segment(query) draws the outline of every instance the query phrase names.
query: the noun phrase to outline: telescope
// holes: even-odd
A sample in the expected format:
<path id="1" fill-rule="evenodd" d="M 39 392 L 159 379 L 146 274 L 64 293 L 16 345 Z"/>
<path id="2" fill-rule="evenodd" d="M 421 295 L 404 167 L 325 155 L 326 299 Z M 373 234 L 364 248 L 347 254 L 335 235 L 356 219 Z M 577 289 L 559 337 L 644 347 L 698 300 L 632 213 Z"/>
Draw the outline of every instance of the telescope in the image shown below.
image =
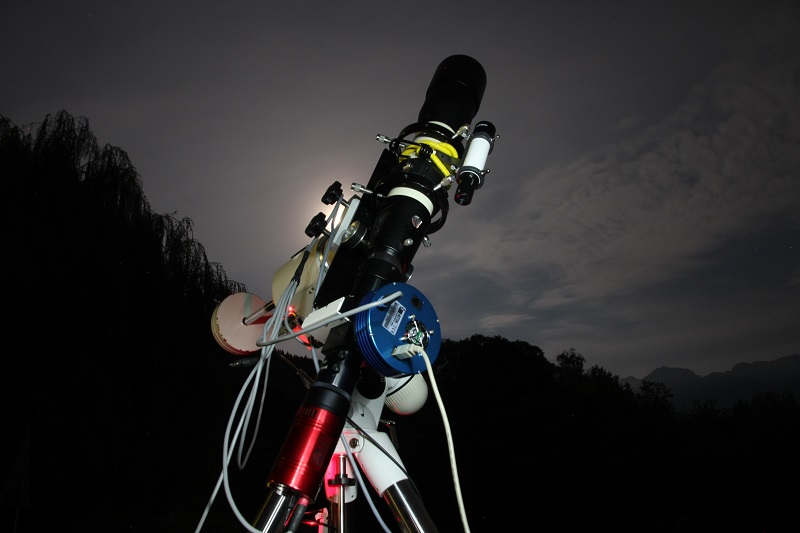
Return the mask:
<path id="1" fill-rule="evenodd" d="M 409 478 L 390 435 L 377 429 L 383 407 L 400 414 L 413 414 L 426 402 L 432 371 L 442 340 L 439 318 L 428 298 L 409 283 L 413 273 L 413 259 L 420 249 L 431 247 L 430 235 L 443 229 L 448 216 L 450 193 L 457 205 L 469 206 L 490 171 L 485 166 L 497 137 L 494 125 L 484 120 L 473 124 L 486 88 L 486 72 L 480 63 L 468 55 L 453 55 L 440 62 L 428 87 L 417 119 L 394 136 L 378 134 L 375 139 L 384 146 L 367 184 L 351 183 L 352 194 L 346 199 L 341 183 L 335 180 L 320 200 L 333 208 L 330 214 L 318 213 L 304 229 L 311 242 L 273 274 L 271 302 L 245 292 L 230 295 L 213 312 L 211 324 L 215 338 L 224 349 L 242 358 L 241 366 L 251 366 L 255 381 L 278 343 L 294 339 L 312 352 L 317 375 L 306 379 L 306 393 L 266 481 L 266 497 L 257 516 L 248 522 L 235 511 L 247 530 L 272 533 L 295 532 L 305 523 L 308 506 L 325 496 L 332 506 L 327 517 L 318 518 L 320 531 L 347 531 L 346 503 L 355 499 L 356 480 L 363 471 L 377 494 L 385 501 L 402 531 L 431 533 L 438 531 Z M 224 457 L 230 458 L 227 431 Z M 228 493 L 227 476 L 222 476 Z"/>

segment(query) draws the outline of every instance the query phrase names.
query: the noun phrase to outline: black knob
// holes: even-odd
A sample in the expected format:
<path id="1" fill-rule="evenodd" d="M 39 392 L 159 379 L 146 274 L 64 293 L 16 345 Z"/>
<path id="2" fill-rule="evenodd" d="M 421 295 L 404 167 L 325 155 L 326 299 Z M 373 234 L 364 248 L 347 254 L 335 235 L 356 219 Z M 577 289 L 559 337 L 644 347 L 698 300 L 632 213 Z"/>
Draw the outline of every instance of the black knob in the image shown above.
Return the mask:
<path id="1" fill-rule="evenodd" d="M 330 205 L 334 204 L 337 200 L 343 193 L 340 182 L 335 181 L 326 191 L 321 200 L 325 205 Z"/>
<path id="2" fill-rule="evenodd" d="M 320 212 L 312 218 L 305 230 L 306 235 L 311 238 L 316 238 L 325 231 L 326 225 L 326 217 L 324 213 Z"/>

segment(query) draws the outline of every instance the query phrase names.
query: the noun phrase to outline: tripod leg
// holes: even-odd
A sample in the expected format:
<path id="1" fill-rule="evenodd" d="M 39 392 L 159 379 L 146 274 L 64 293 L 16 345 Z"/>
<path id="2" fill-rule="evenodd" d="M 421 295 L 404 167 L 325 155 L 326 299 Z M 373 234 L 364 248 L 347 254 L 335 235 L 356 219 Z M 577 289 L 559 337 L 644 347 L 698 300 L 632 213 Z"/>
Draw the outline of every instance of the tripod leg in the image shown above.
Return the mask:
<path id="1" fill-rule="evenodd" d="M 369 434 L 380 447 L 369 441 L 365 442 L 362 450 L 356 456 L 362 470 L 375 490 L 386 502 L 400 527 L 404 533 L 439 533 L 428 513 L 420 497 L 416 492 L 406 473 L 405 468 L 389 436 L 382 432 L 374 431 Z"/>
<path id="2" fill-rule="evenodd" d="M 426 510 L 421 499 L 408 479 L 404 479 L 389 487 L 383 494 L 383 498 L 392 512 L 403 532 L 437 533 L 438 530 Z"/>

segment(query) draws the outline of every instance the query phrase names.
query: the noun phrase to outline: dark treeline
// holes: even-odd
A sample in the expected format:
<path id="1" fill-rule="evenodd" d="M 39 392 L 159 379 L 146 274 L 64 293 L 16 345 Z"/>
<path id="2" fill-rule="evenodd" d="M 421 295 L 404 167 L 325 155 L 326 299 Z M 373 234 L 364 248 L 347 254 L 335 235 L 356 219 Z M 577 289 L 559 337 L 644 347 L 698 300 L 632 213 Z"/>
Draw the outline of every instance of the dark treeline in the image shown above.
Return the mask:
<path id="1" fill-rule="evenodd" d="M 220 418 L 210 421 L 226 397 L 227 365 L 210 333 L 209 322 L 215 303 L 243 286 L 227 279 L 221 266 L 208 261 L 201 245 L 193 237 L 191 220 L 152 213 L 136 171 L 123 149 L 98 145 L 86 120 L 62 112 L 45 118 L 35 131 L 27 134 L 0 116 L 0 175 L 3 183 L 2 234 L 3 357 L 8 365 L 0 372 L 3 420 L 0 476 L 5 483 L 2 531 L 15 519 L 35 520 L 35 532 L 71 524 L 84 531 L 129 530 L 131 520 L 140 530 L 157 529 L 150 519 L 163 526 L 175 509 L 197 504 L 196 499 L 211 491 L 221 435 Z M 17 457 L 27 432 L 30 436 L 30 476 L 21 476 Z M 28 506 L 27 517 L 7 513 L 7 507 Z M 201 474 L 206 486 L 198 487 Z"/>
<path id="2" fill-rule="evenodd" d="M 248 371 L 227 367 L 232 358 L 214 342 L 209 317 L 220 300 L 247 287 L 227 279 L 221 265 L 210 262 L 193 236 L 191 220 L 152 213 L 135 169 L 122 149 L 98 145 L 85 120 L 61 111 L 27 132 L 0 116 L 0 175 L 3 181 L 3 329 L 5 370 L 0 372 L 2 531 L 43 531 L 52 527 L 90 531 L 194 531 L 220 473 L 223 434 L 234 400 Z M 794 396 L 780 392 L 753 396 L 723 410 L 711 401 L 676 411 L 665 386 L 646 382 L 636 391 L 571 348 L 555 355 L 552 363 L 539 348 L 523 342 L 477 335 L 459 341 L 445 340 L 433 371 L 452 429 L 461 487 L 472 531 L 782 532 L 799 530 L 800 472 L 800 410 Z M 398 431 L 398 449 L 441 532 L 461 530 L 442 420 L 433 393 L 419 413 L 404 417 L 393 415 Z M 253 516 L 264 497 L 264 480 L 305 390 L 294 369 L 277 357 L 272 365 L 266 412 L 253 456 L 243 472 L 231 467 L 236 500 L 245 516 Z M 241 531 L 222 493 L 218 495 L 203 531 Z M 376 523 L 364 514 L 363 493 L 354 504 L 363 531 L 378 531 Z M 294 364 L 311 373 L 310 359 L 293 358 Z"/>

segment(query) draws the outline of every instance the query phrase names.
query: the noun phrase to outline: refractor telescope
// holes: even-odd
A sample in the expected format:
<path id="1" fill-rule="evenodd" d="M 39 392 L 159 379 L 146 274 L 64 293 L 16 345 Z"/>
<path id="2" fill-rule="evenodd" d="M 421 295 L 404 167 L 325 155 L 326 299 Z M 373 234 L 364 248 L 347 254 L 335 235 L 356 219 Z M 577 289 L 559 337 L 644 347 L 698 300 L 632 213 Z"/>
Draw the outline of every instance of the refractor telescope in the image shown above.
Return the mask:
<path id="1" fill-rule="evenodd" d="M 412 261 L 420 248 L 430 246 L 430 235 L 442 229 L 448 217 L 450 191 L 455 187 L 454 200 L 461 206 L 469 205 L 489 174 L 485 164 L 497 138 L 494 125 L 483 120 L 472 127 L 486 88 L 486 73 L 479 62 L 466 55 L 452 55 L 440 63 L 428 87 L 417 121 L 403 128 L 397 136 L 376 135 L 376 140 L 385 145 L 367 183 L 350 185 L 354 194 L 345 200 L 340 182 L 334 182 L 321 197 L 324 204 L 334 206 L 330 217 L 320 212 L 304 229 L 312 244 L 293 256 L 273 277 L 272 300 L 268 303 L 253 295 L 239 293 L 226 299 L 212 315 L 212 331 L 223 349 L 240 356 L 262 351 L 248 360 L 256 367 L 268 357 L 265 350 L 283 340 L 297 338 L 315 354 L 318 349 L 324 355 L 316 376 L 307 383 L 307 392 L 267 479 L 268 496 L 249 530 L 268 532 L 296 531 L 306 508 L 324 493 L 337 509 L 333 525 L 343 532 L 345 525 L 342 510 L 348 497 L 347 468 L 341 459 L 355 450 L 362 470 L 366 471 L 374 488 L 389 506 L 404 531 L 438 531 L 406 476 L 389 441 L 376 452 L 361 435 L 376 435 L 381 409 L 385 406 L 397 413 L 411 414 L 421 407 L 427 397 L 427 385 L 422 376 L 436 359 L 442 340 L 438 316 L 429 300 L 408 283 L 413 273 Z M 360 425 L 353 422 L 355 414 L 360 412 Z M 354 435 L 345 442 L 342 435 Z"/>

